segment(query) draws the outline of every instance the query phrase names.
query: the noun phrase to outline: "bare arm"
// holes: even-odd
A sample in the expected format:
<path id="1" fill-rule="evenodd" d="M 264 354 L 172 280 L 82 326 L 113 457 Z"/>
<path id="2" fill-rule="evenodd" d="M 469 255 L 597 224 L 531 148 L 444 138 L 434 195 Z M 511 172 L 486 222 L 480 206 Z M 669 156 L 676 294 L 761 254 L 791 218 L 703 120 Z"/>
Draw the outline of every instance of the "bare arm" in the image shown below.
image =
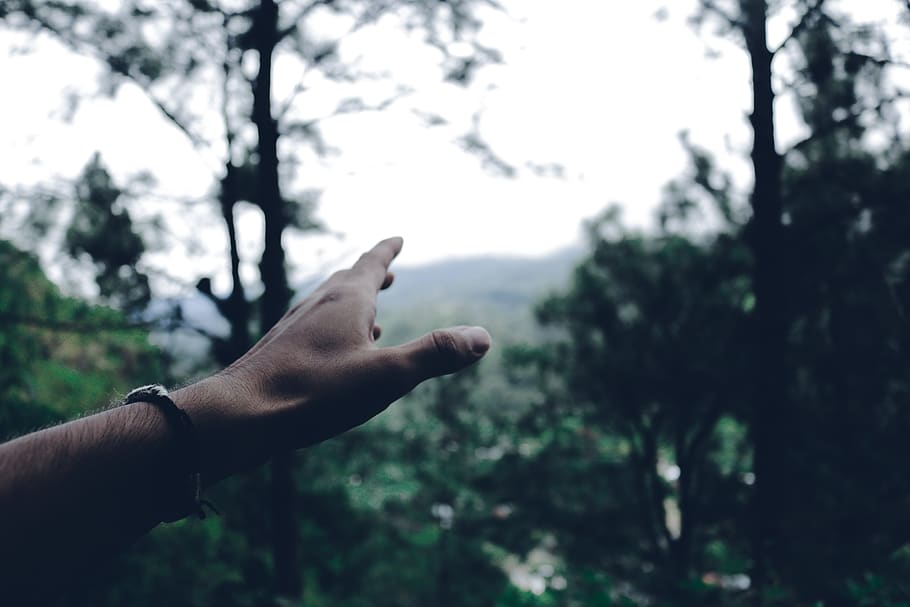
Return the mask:
<path id="1" fill-rule="evenodd" d="M 478 328 L 439 329 L 411 343 L 391 348 L 376 348 L 375 295 L 393 282 L 387 268 L 401 248 L 401 239 L 388 239 L 364 255 L 352 268 L 334 275 L 291 311 L 244 356 L 221 373 L 170 394 L 176 404 L 188 413 L 199 435 L 203 479 L 207 485 L 238 471 L 263 463 L 276 453 L 313 444 L 364 423 L 427 378 L 454 372 L 480 359 L 490 346 L 489 334 Z M 118 552 L 158 524 L 180 498 L 185 479 L 176 436 L 160 411 L 150 404 L 136 402 L 18 438 L 0 447 L 0 587 L 25 592 L 62 583 L 65 573 Z"/>

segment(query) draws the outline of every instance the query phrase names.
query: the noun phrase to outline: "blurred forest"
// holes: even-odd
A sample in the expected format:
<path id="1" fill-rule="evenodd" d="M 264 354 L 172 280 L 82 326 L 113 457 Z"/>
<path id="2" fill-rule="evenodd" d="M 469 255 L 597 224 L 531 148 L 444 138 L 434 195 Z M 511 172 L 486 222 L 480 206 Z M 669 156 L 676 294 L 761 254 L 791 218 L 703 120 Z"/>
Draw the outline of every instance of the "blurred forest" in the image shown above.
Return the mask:
<path id="1" fill-rule="evenodd" d="M 356 431 L 218 485 L 211 494 L 224 516 L 162 526 L 113 563 L 90 563 L 82 585 L 62 598 L 60 605 L 235 605 L 520 607 L 642 605 L 910 605 L 910 475 L 902 469 L 910 431 L 910 164 L 902 75 L 909 67 L 892 54 L 891 32 L 856 25 L 835 1 L 700 0 L 691 27 L 739 45 L 752 79 L 752 185 L 744 193 L 713 156 L 682 134 L 690 168 L 666 187 L 654 231 L 629 230 L 614 207 L 587 225 L 587 249 L 537 261 L 485 259 L 403 272 L 392 292 L 379 296 L 385 342 L 394 343 L 441 324 L 468 323 L 489 326 L 498 348 L 479 368 L 423 385 L 384 415 Z M 207 348 L 189 367 L 200 372 L 230 363 L 278 319 L 294 296 L 281 237 L 291 231 L 314 232 L 314 194 L 291 187 L 298 166 L 284 140 L 319 151 L 324 146 L 317 119 L 301 117 L 271 100 L 271 61 L 283 53 L 345 88 L 335 112 L 378 111 L 403 91 L 391 87 L 383 99 L 358 97 L 365 75 L 340 52 L 345 34 L 391 17 L 440 50 L 439 78 L 462 83 L 498 53 L 477 40 L 480 10 L 498 10 L 495 0 L 372 0 L 120 2 L 111 10 L 91 2 L 8 0 L 0 4 L 4 26 L 51 36 L 106 63 L 109 95 L 125 82 L 137 86 L 193 144 L 219 150 L 224 160 L 209 201 L 223 218 L 232 288 L 218 294 L 210 277 L 200 275 L 194 291 L 225 319 L 223 333 L 190 324 L 180 301 L 157 299 L 143 260 L 161 227 L 132 219 L 148 179 L 117 183 L 96 155 L 69 190 L 55 193 L 0 190 L 0 201 L 30 200 L 29 214 L 0 216 L 0 229 L 19 233 L 18 245 L 0 240 L 0 435 L 10 436 L 84 412 L 143 382 L 186 380 L 187 349 L 150 346 L 149 332 L 191 335 Z M 235 209 L 241 201 L 262 211 L 264 245 L 255 289 L 241 281 Z M 92 302 L 68 295 L 46 278 L 36 259 L 39 247 L 55 247 L 61 263 L 90 274 L 98 289 Z M 784 90 L 795 94 L 806 137 L 785 149 L 776 131 L 775 98 Z M 791 32 L 775 47 L 767 39 L 769 18 L 790 14 Z M 309 24 L 342 23 L 338 39 L 319 39 Z M 205 82 L 216 109 L 189 102 L 200 81 Z M 464 147 L 493 163 L 496 155 L 476 136 Z M 910 36 L 910 6 L 896 2 L 905 12 L 895 29 Z M 452 40 L 467 43 L 471 54 L 448 55 Z"/>

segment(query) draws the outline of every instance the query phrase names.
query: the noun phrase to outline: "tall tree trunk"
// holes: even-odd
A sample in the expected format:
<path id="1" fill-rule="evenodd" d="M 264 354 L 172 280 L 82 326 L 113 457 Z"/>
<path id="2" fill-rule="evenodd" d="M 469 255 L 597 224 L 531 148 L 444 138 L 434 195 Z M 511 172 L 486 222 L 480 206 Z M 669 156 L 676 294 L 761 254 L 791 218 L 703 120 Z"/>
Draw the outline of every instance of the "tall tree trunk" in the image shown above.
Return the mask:
<path id="1" fill-rule="evenodd" d="M 772 85 L 772 53 L 768 48 L 766 31 L 768 6 L 766 0 L 741 0 L 741 11 L 745 24 L 744 33 L 753 76 L 753 110 L 750 116 L 754 139 L 751 156 L 755 180 L 751 203 L 753 212 L 752 243 L 755 259 L 754 281 L 757 349 L 756 387 L 752 426 L 756 482 L 754 496 L 754 525 L 752 530 L 753 566 L 752 578 L 756 605 L 763 604 L 763 592 L 768 585 L 769 557 L 780 543 L 779 517 L 786 494 L 784 453 L 788 452 L 786 434 L 788 416 L 785 359 L 786 345 L 784 301 L 784 264 L 782 213 L 782 158 L 776 149 L 773 105 L 775 97 Z"/>
<path id="2" fill-rule="evenodd" d="M 222 180 L 221 203 L 222 216 L 227 229 L 231 264 L 232 289 L 223 306 L 222 313 L 230 324 L 230 334 L 227 350 L 219 361 L 223 366 L 227 366 L 237 359 L 251 347 L 250 322 L 251 310 L 240 275 L 240 257 L 234 210 L 238 199 L 236 179 L 236 168 L 228 161 L 225 176 Z"/>
<path id="3" fill-rule="evenodd" d="M 282 239 L 288 220 L 279 185 L 277 143 L 278 139 L 277 123 L 272 114 L 271 99 L 271 76 L 273 52 L 280 38 L 278 27 L 278 7 L 275 0 L 261 0 L 252 30 L 259 59 L 259 67 L 254 86 L 253 120 L 258 130 L 257 164 L 258 202 L 264 217 L 264 249 L 260 263 L 260 274 L 264 288 L 259 308 L 263 334 L 280 319 L 289 305 L 291 294 L 288 283 Z M 296 599 L 301 595 L 302 585 L 298 563 L 297 547 L 298 543 L 292 461 L 292 454 L 281 454 L 273 460 L 271 467 L 272 524 L 276 590 L 280 597 Z"/>

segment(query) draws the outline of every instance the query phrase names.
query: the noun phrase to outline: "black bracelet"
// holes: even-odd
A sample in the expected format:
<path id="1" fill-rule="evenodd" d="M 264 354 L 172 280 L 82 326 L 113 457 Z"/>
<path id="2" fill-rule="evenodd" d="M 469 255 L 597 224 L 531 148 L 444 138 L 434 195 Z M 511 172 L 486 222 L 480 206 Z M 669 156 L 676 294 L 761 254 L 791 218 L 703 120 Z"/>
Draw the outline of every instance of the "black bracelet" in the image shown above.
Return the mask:
<path id="1" fill-rule="evenodd" d="M 206 519 L 205 506 L 218 515 L 217 510 L 212 503 L 202 498 L 201 460 L 199 445 L 194 425 L 188 414 L 176 405 L 168 395 L 167 389 L 157 383 L 137 388 L 129 392 L 120 403 L 124 405 L 142 402 L 152 404 L 162 412 L 176 435 L 180 445 L 182 458 L 186 462 L 189 475 L 185 490 L 189 498 L 175 508 L 175 512 L 165 517 L 163 522 L 173 522 L 193 513 L 201 519 Z"/>

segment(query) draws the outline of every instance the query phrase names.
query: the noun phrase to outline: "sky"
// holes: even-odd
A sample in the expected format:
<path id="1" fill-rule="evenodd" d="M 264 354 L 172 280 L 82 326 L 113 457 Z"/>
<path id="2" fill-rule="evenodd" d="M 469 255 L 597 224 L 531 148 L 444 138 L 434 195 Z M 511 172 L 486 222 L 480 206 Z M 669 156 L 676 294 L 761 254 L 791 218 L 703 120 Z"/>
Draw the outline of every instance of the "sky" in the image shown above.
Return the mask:
<path id="1" fill-rule="evenodd" d="M 620 203 L 628 225 L 648 227 L 665 184 L 686 169 L 686 159 L 677 137 L 685 129 L 697 143 L 715 152 L 745 190 L 751 174 L 746 159 L 750 135 L 746 118 L 750 102 L 747 57 L 733 43 L 694 31 L 686 22 L 695 1 L 674 0 L 664 20 L 654 18 L 660 2 L 611 2 L 584 0 L 513 0 L 507 14 L 490 18 L 485 35 L 503 53 L 504 64 L 483 69 L 467 90 L 432 79 L 399 32 L 379 30 L 361 41 L 367 60 L 394 65 L 417 89 L 411 97 L 383 112 L 337 117 L 324 126 L 326 138 L 341 153 L 303 166 L 301 184 L 323 190 L 317 216 L 330 231 L 325 236 L 287 239 L 286 246 L 301 275 L 339 267 L 384 236 L 404 235 L 406 244 L 399 263 L 410 266 L 450 257 L 485 255 L 540 255 L 581 243 L 581 224 L 612 203 Z M 202 233 L 216 252 L 224 247 L 223 228 L 208 216 L 163 198 L 204 196 L 218 156 L 195 153 L 183 137 L 161 120 L 136 87 L 123 87 L 114 99 L 84 103 L 69 122 L 59 119 L 67 91 L 90 91 L 99 69 L 91 59 L 77 56 L 46 40 L 30 54 L 8 52 L 24 39 L 9 36 L 0 66 L 0 81 L 17 93 L 0 97 L 0 183 L 53 184 L 78 173 L 94 150 L 100 150 L 116 176 L 123 177 L 151 168 L 165 197 L 143 205 L 169 216 L 168 230 L 176 237 Z M 224 256 L 189 250 L 161 250 L 151 260 L 180 276 L 206 272 L 226 287 Z M 520 170 L 513 179 L 485 171 L 479 158 L 466 154 L 454 141 L 477 113 L 479 133 L 497 154 Z M 261 244 L 259 211 L 244 207 L 240 215 L 245 277 L 252 281 Z M 792 111 L 792 98 L 779 100 L 779 127 L 784 140 L 799 138 L 800 126 Z M 300 78 L 292 66 L 278 65 L 275 74 L 277 100 L 287 94 Z M 445 115 L 448 124 L 427 130 L 414 116 L 414 107 Z M 562 176 L 538 176 L 526 168 L 529 163 L 561 165 Z M 867 18 L 877 19 L 885 13 L 886 0 L 863 0 Z M 772 25 L 771 39 L 783 37 L 787 16 Z"/>

